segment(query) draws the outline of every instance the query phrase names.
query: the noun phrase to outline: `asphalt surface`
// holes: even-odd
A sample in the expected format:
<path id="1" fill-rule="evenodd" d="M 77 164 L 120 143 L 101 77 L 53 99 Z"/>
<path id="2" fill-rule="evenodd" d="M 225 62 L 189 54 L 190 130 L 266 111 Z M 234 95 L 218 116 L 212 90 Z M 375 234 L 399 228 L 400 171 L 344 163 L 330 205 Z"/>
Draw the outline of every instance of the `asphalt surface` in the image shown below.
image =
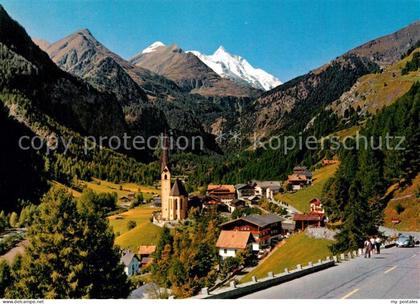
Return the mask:
<path id="1" fill-rule="evenodd" d="M 374 255 L 370 258 L 359 257 L 322 271 L 245 296 L 244 298 L 253 299 L 278 299 L 282 298 L 291 299 L 391 299 L 420 299 L 420 248 L 397 248 L 382 249 L 381 255 Z"/>

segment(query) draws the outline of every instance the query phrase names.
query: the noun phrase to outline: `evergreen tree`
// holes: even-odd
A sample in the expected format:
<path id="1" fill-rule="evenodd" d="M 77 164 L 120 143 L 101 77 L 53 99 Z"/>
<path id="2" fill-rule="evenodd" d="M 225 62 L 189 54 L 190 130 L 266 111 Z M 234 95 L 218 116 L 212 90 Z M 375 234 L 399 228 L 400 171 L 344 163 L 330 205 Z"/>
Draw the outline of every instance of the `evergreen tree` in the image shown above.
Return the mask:
<path id="1" fill-rule="evenodd" d="M 21 266 L 17 272 L 17 280 L 10 289 L 9 296 L 23 298 L 126 298 L 129 292 L 129 285 L 121 264 L 118 251 L 114 247 L 114 236 L 108 225 L 107 220 L 103 219 L 92 201 L 86 200 L 76 202 L 69 193 L 62 189 L 53 188 L 45 195 L 39 208 L 39 215 L 28 231 L 29 244 Z"/>
<path id="2" fill-rule="evenodd" d="M 0 232 L 3 232 L 9 225 L 9 223 L 7 217 L 4 212 L 5 211 L 1 211 L 0 214 Z"/>
<path id="3" fill-rule="evenodd" d="M 10 286 L 12 281 L 11 274 L 10 266 L 8 264 L 5 260 L 0 260 L 0 296 L 1 298 L 5 298 L 5 292 L 6 288 Z"/>
<path id="4" fill-rule="evenodd" d="M 355 182 L 350 186 L 349 193 L 350 193 L 349 202 L 345 207 L 344 216 L 345 220 L 341 230 L 336 237 L 337 242 L 333 244 L 331 248 L 333 253 L 343 252 L 349 250 L 355 250 L 362 247 L 365 239 L 370 236 L 377 233 L 372 213 L 367 202 L 362 198 L 358 189 L 360 189 L 360 183 Z"/>

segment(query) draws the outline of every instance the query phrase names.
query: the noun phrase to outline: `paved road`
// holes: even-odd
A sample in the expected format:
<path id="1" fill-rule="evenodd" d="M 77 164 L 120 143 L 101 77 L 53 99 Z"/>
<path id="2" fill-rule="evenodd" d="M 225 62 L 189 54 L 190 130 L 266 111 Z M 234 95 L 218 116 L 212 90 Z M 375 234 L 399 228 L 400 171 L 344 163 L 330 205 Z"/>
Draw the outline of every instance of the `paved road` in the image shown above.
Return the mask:
<path id="1" fill-rule="evenodd" d="M 395 236 L 399 234 L 407 235 L 411 235 L 414 236 L 415 239 L 420 240 L 420 232 L 408 231 L 399 231 L 395 229 L 389 228 L 383 226 L 379 226 L 379 231 L 383 233 L 387 236 Z"/>
<path id="2" fill-rule="evenodd" d="M 283 284 L 248 295 L 244 298 L 263 299 L 276 299 L 280 298 L 299 299 L 303 299 L 332 298 L 336 299 L 347 298 L 397 299 L 401 298 L 410 299 L 420 299 L 420 247 L 415 248 L 396 248 L 384 249 L 380 255 L 375 255 L 370 259 L 359 257 L 353 260 L 345 262 L 333 267 Z"/>

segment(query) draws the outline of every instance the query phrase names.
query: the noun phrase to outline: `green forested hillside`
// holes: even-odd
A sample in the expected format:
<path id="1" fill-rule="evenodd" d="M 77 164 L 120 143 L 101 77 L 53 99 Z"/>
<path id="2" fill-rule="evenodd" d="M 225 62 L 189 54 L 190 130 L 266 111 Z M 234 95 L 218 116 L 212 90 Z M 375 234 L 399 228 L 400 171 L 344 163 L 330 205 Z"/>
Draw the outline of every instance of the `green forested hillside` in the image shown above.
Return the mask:
<path id="1" fill-rule="evenodd" d="M 46 173 L 44 169 L 44 161 L 42 156 L 32 151 L 26 151 L 19 148 L 18 143 L 20 137 L 33 135 L 32 131 L 8 116 L 8 111 L 0 101 L 0 137 L 2 141 L 1 145 L 0 154 L 0 210 L 4 210 L 8 212 L 15 209 L 17 204 L 21 205 L 26 201 L 37 201 L 47 188 L 46 177 Z"/>
<path id="2" fill-rule="evenodd" d="M 420 83 L 416 82 L 412 87 L 410 91 L 392 105 L 379 112 L 375 117 L 368 121 L 365 127 L 361 131 L 361 135 L 366 136 L 373 144 L 369 144 L 366 149 L 363 139 L 359 139 L 360 149 L 357 149 L 356 139 L 351 142 L 352 150 L 347 149 L 340 152 L 341 165 L 339 169 L 333 178 L 328 181 L 324 189 L 323 200 L 330 221 L 344 221 L 343 228 L 338 237 L 339 242 L 334 246 L 335 250 L 339 251 L 360 246 L 363 242 L 363 238 L 370 234 L 376 233 L 376 226 L 382 222 L 382 212 L 385 207 L 385 202 L 382 198 L 390 184 L 397 182 L 403 184 L 415 177 L 420 168 L 418 153 L 420 146 L 420 128 L 419 124 L 420 110 Z M 392 137 L 389 141 L 389 149 L 385 145 L 385 139 L 387 135 Z M 381 139 L 384 145 L 380 150 Z M 402 137 L 404 141 L 398 147 Z"/>

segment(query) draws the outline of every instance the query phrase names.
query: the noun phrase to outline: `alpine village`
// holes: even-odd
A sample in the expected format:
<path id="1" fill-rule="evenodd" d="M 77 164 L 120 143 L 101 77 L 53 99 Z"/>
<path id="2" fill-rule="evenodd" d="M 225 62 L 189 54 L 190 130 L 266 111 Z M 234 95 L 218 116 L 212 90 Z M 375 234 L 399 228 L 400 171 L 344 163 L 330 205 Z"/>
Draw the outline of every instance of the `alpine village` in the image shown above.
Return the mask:
<path id="1" fill-rule="evenodd" d="M 412 23 L 394 33 L 366 42 L 316 69 L 284 83 L 277 80 L 268 85 L 242 82 L 218 74 L 194 53 L 185 51 L 178 46 L 156 43 L 129 60 L 124 59 L 97 40 L 87 28 L 51 43 L 33 37 L 0 6 L 0 131 L 2 139 L 0 166 L 0 294 L 3 298 L 179 298 L 200 297 L 219 289 L 257 281 L 271 275 L 362 249 L 366 237 L 380 235 L 383 241 L 390 241 L 395 235 L 384 233 L 384 229 L 420 232 L 420 177 L 419 173 L 420 127 L 420 22 Z M 356 134 L 376 137 L 387 133 L 405 139 L 398 150 L 380 150 L 370 146 L 365 149 L 334 149 L 331 138 L 336 137 L 339 143 Z M 159 149 L 113 149 L 111 140 L 97 144 L 96 138 L 138 134 L 157 140 Z M 289 149 L 284 142 L 275 150 L 267 145 L 273 136 L 323 139 L 317 150 L 300 145 Z M 173 143 L 176 139 L 200 137 L 202 147 L 177 148 Z M 21 149 L 18 145 L 29 141 L 39 149 Z M 358 143 L 355 139 L 345 141 L 352 148 Z M 89 150 L 85 151 L 85 138 L 89 138 Z M 216 53 L 229 54 L 222 46 Z"/>

